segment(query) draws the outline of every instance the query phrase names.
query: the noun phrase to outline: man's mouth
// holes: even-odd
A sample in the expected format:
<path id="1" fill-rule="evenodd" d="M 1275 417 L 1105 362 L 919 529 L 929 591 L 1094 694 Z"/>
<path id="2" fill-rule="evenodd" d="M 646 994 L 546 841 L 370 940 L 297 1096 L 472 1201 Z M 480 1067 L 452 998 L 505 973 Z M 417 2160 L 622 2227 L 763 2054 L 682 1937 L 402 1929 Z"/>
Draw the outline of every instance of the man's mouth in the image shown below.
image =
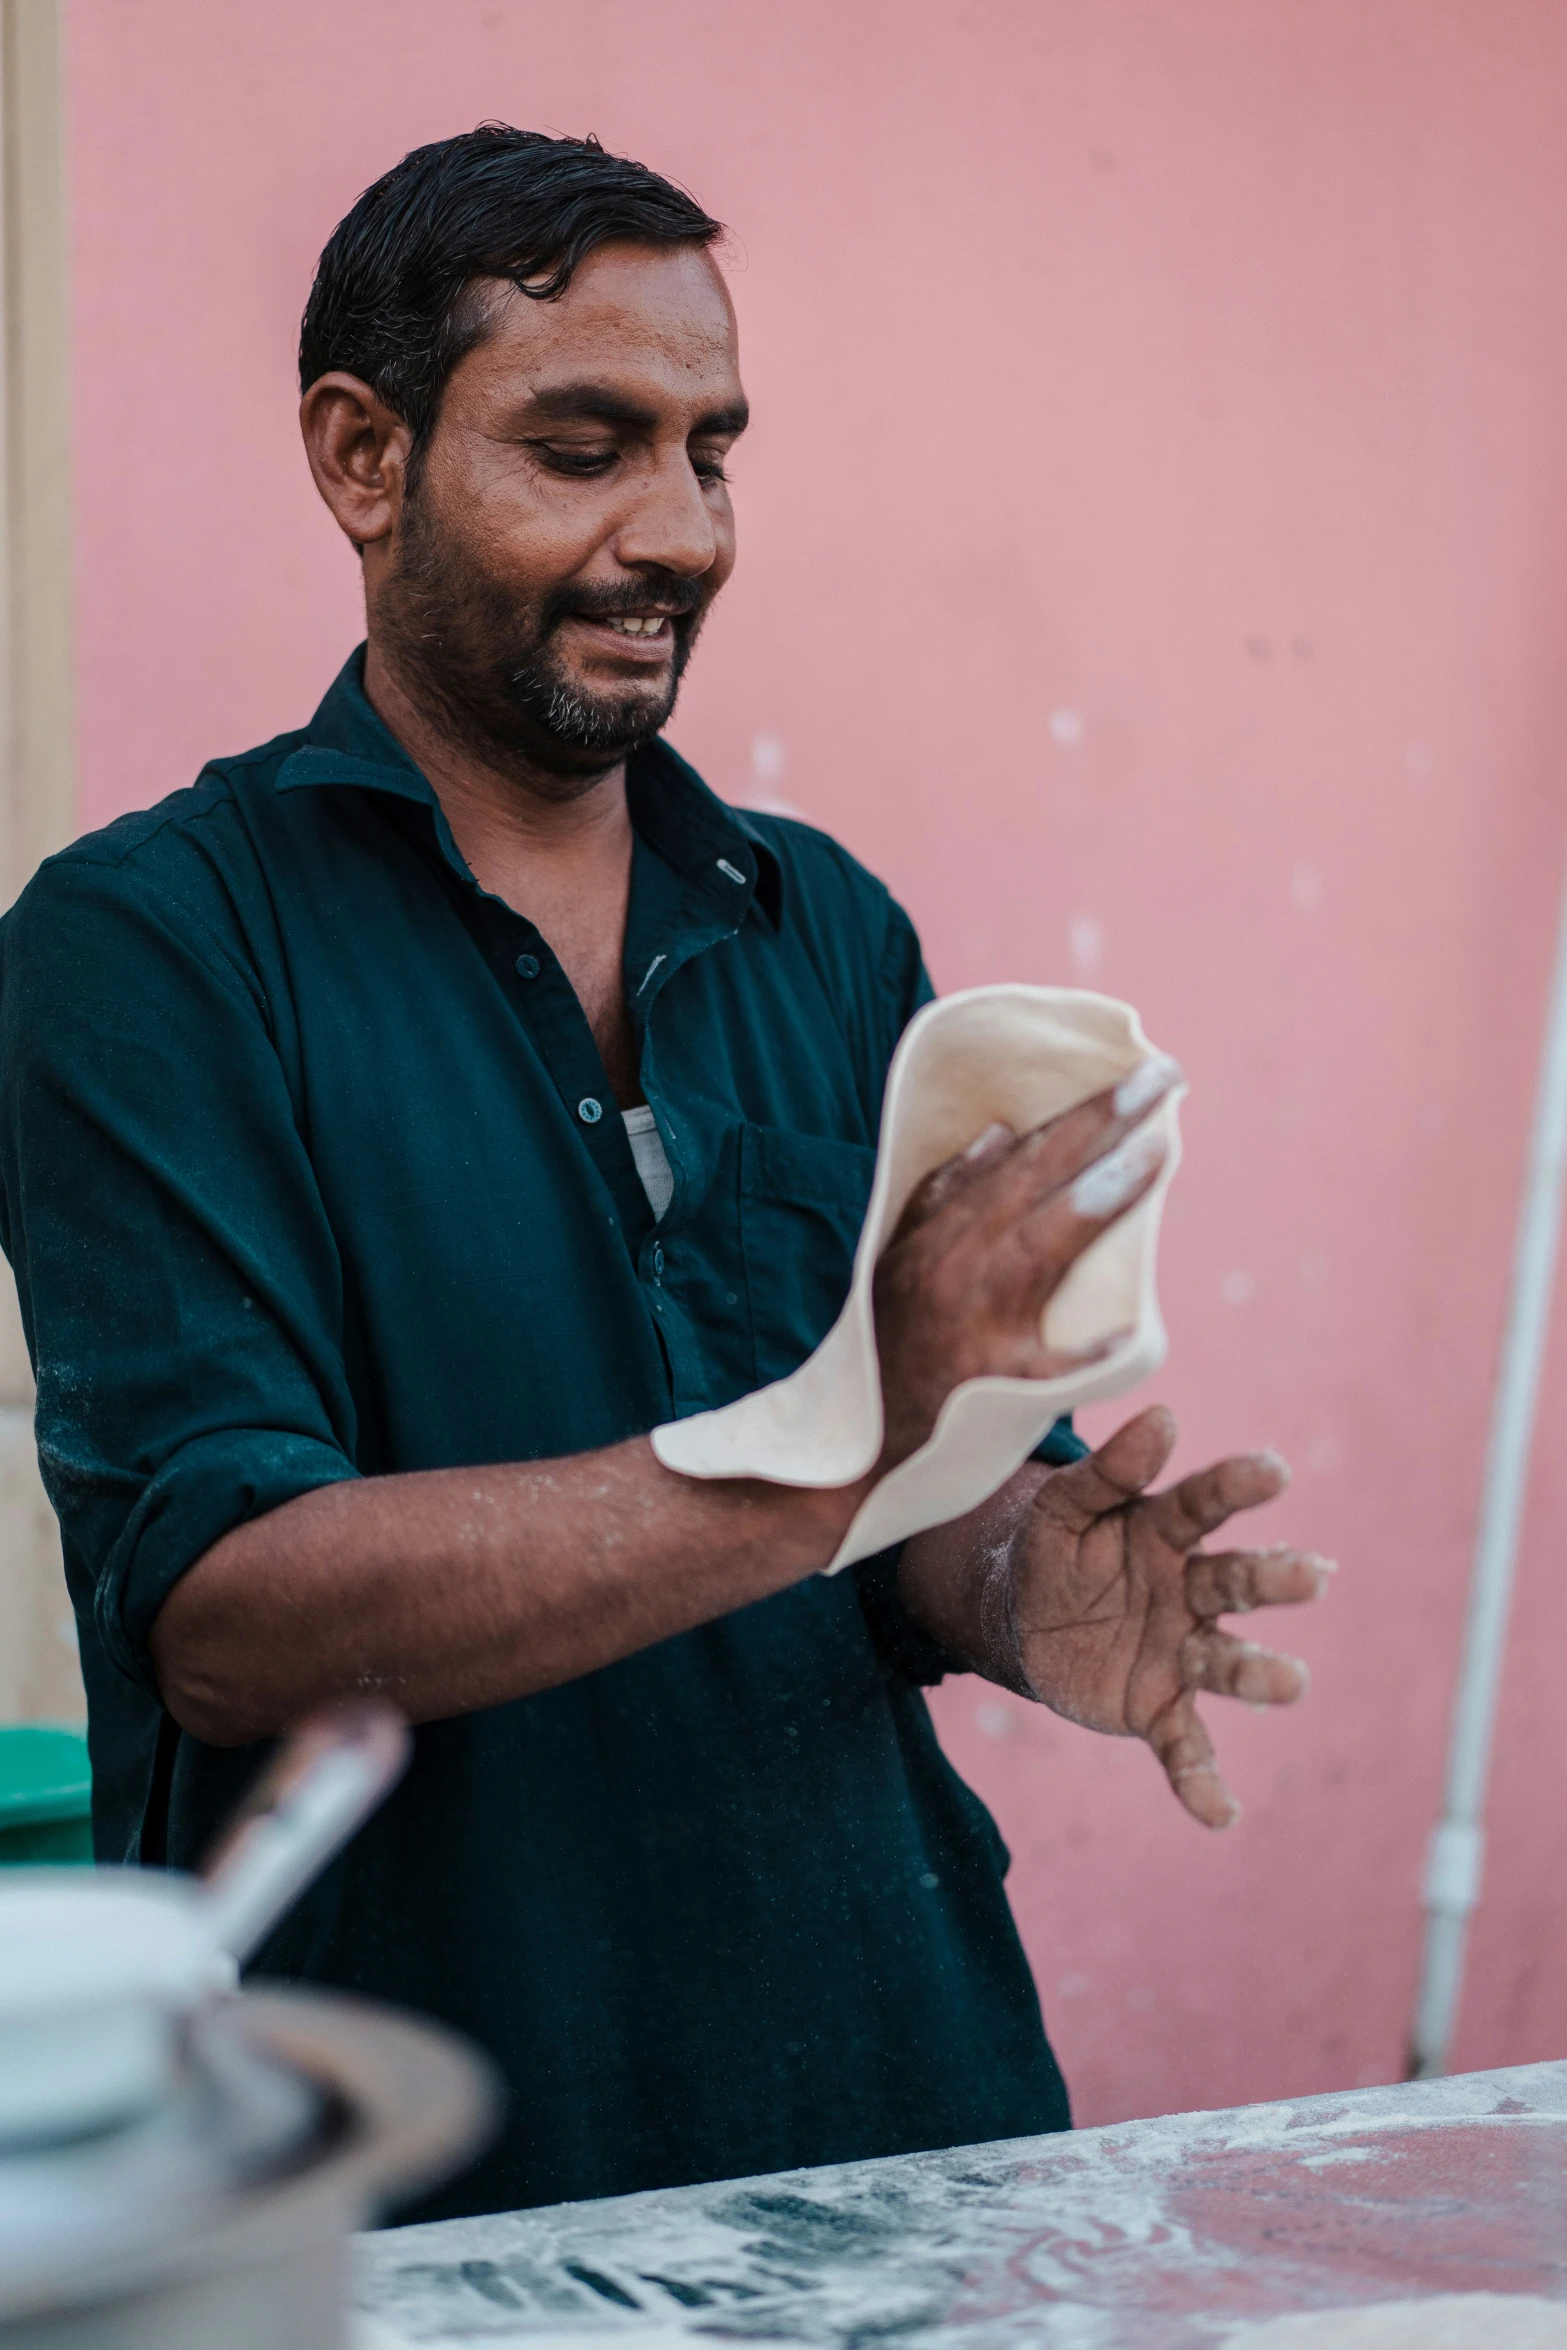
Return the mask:
<path id="1" fill-rule="evenodd" d="M 672 616 L 665 613 L 650 613 L 641 615 L 630 614 L 606 617 L 601 624 L 617 632 L 633 637 L 655 637 L 669 629 L 672 634 Z"/>

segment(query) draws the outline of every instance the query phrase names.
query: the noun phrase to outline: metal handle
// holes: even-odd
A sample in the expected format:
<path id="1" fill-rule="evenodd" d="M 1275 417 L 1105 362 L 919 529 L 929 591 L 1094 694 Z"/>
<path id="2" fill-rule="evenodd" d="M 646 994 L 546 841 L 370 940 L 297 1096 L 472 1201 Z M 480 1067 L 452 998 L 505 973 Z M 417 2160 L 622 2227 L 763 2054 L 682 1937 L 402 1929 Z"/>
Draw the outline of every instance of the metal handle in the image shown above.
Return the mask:
<path id="1" fill-rule="evenodd" d="M 209 1857 L 203 1871 L 205 1916 L 215 1946 L 242 1963 L 381 1801 L 403 1773 L 411 1753 L 412 1737 L 403 1716 L 383 1699 L 348 1700 L 315 1713 L 292 1732 Z"/>

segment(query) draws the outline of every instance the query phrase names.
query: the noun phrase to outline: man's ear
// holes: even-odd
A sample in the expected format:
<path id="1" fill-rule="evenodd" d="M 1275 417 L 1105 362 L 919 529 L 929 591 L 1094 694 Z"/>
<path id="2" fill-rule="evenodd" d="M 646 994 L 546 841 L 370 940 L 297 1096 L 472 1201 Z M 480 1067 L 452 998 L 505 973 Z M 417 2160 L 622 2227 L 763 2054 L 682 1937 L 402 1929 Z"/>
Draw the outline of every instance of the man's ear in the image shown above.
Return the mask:
<path id="1" fill-rule="evenodd" d="M 401 512 L 412 436 L 407 424 L 382 402 L 367 383 L 344 371 L 332 371 L 319 378 L 305 393 L 300 408 L 301 429 L 315 484 L 345 535 L 360 548 L 391 535 Z"/>

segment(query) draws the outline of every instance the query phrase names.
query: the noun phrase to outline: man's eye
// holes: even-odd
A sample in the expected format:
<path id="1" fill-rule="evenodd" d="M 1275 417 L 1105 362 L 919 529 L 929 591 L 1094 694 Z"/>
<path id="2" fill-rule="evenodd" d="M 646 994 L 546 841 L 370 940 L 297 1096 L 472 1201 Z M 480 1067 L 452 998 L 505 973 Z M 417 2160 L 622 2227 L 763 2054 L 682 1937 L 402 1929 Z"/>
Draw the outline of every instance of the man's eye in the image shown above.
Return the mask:
<path id="1" fill-rule="evenodd" d="M 721 458 L 692 455 L 692 468 L 703 483 L 727 483 L 730 479 Z"/>
<path id="2" fill-rule="evenodd" d="M 573 477 L 589 477 L 603 473 L 613 464 L 616 453 L 613 449 L 566 449 L 546 443 L 535 443 L 535 452 L 549 469 Z"/>

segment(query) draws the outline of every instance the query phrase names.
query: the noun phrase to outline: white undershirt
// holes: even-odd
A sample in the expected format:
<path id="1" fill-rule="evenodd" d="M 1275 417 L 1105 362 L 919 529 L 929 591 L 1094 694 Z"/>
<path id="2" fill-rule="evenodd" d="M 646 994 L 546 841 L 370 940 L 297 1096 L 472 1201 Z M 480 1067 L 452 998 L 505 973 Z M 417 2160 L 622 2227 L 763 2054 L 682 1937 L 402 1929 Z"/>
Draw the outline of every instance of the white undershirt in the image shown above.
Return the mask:
<path id="1" fill-rule="evenodd" d="M 626 1109 L 622 1114 L 636 1168 L 656 1220 L 661 1220 L 671 1201 L 674 1185 L 673 1175 L 652 1108 L 645 1104 Z"/>

